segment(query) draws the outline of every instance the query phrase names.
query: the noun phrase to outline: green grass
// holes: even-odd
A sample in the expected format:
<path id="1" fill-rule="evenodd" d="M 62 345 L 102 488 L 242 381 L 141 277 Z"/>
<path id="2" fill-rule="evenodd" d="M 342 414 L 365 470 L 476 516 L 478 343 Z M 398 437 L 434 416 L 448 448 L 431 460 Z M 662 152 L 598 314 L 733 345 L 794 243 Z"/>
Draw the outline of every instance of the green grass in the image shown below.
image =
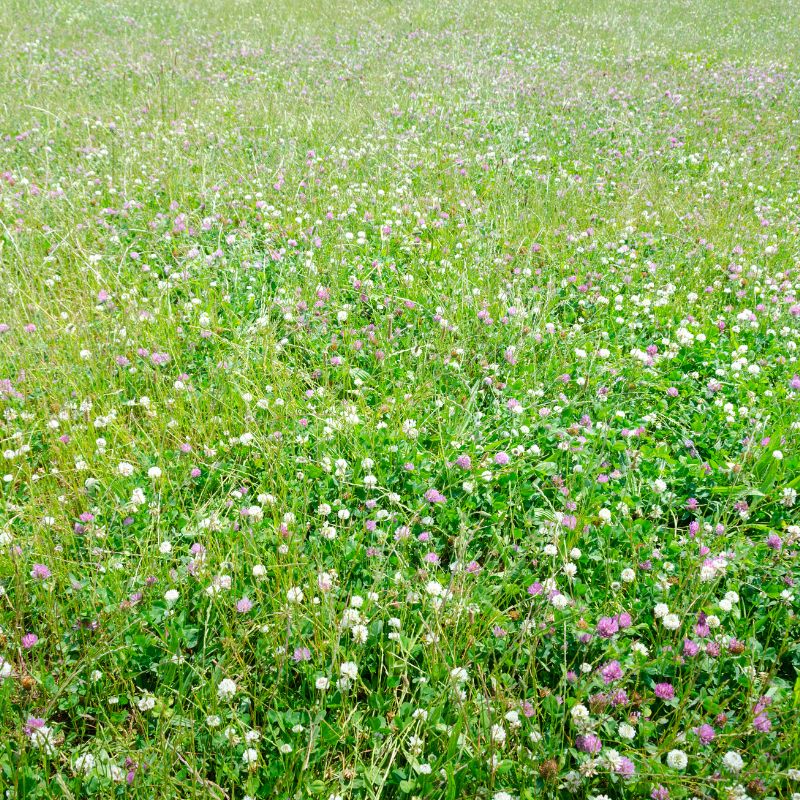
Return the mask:
<path id="1" fill-rule="evenodd" d="M 800 68 L 797 3 L 466 2 L 102 2 L 0 3 L 0 709 L 0 787 L 8 798 L 540 798 L 794 798 L 800 797 L 800 632 L 797 625 L 800 464 Z"/>

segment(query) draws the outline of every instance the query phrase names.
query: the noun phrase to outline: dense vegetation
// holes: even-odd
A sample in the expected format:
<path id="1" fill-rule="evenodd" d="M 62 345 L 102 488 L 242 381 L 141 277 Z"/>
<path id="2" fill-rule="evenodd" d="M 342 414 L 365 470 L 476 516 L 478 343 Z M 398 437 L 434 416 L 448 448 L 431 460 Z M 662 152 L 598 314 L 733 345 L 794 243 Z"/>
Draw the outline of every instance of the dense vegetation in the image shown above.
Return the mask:
<path id="1" fill-rule="evenodd" d="M 0 451 L 0 785 L 7 798 L 463 798 L 531 800 L 535 798 L 800 798 L 800 562 L 800 65 L 796 3 L 473 2 L 469 0 L 343 3 L 167 0 L 5 1 L 0 8 Z"/>

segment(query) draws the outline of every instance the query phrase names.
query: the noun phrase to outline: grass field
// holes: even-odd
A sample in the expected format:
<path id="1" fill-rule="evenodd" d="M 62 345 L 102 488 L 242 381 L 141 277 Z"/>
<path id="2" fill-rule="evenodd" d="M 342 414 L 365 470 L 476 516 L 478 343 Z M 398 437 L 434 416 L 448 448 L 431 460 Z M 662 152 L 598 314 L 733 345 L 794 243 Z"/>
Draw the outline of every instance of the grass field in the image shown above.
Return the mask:
<path id="1" fill-rule="evenodd" d="M 432 0 L 341 2 L 2 0 L 0 12 L 0 794 L 4 798 L 266 798 L 488 800 L 667 798 L 800 800 L 800 363 L 800 5 L 796 2 L 559 2 Z"/>

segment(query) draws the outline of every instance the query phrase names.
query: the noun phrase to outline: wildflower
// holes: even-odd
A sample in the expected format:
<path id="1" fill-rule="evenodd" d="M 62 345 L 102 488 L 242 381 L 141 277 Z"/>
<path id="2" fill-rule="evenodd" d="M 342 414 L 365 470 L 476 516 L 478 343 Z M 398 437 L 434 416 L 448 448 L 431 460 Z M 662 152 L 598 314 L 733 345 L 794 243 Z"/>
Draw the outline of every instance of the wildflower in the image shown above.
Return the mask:
<path id="1" fill-rule="evenodd" d="M 732 750 L 725 753 L 723 757 L 723 766 L 725 770 L 733 774 L 738 774 L 744 768 L 744 762 L 741 756 L 735 751 Z"/>
<path id="2" fill-rule="evenodd" d="M 504 728 L 501 725 L 495 724 L 492 725 L 490 733 L 492 741 L 496 743 L 501 745 L 505 742 L 507 734 Z"/>
<path id="3" fill-rule="evenodd" d="M 559 610 L 563 610 L 569 605 L 569 601 L 567 597 L 560 593 L 556 593 L 552 598 L 551 602 L 554 607 Z"/>
<path id="4" fill-rule="evenodd" d="M 136 704 L 138 709 L 143 713 L 145 713 L 153 709 L 156 703 L 155 698 L 151 694 L 147 693 L 140 697 Z"/>
<path id="5" fill-rule="evenodd" d="M 662 623 L 664 627 L 670 630 L 676 630 L 680 628 L 681 624 L 680 618 L 677 614 L 669 613 L 663 618 Z"/>
<path id="6" fill-rule="evenodd" d="M 697 735 L 701 743 L 704 745 L 710 744 L 716 736 L 715 732 L 712 726 L 706 723 L 694 729 L 695 734 Z"/>
<path id="7" fill-rule="evenodd" d="M 78 774 L 88 775 L 95 769 L 96 759 L 91 753 L 84 753 L 77 757 L 74 763 L 74 769 L 77 775 Z"/>
<path id="8" fill-rule="evenodd" d="M 635 738 L 636 732 L 635 728 L 629 724 L 624 722 L 621 722 L 618 727 L 618 733 L 620 737 L 627 740 L 631 740 Z"/>
<path id="9" fill-rule="evenodd" d="M 236 606 L 237 612 L 241 614 L 245 614 L 249 612 L 253 607 L 253 603 L 247 597 L 243 597 L 237 602 Z"/>
<path id="10" fill-rule="evenodd" d="M 673 769 L 681 771 L 687 768 L 688 762 L 688 757 L 684 751 L 677 749 L 672 749 L 667 755 L 666 761 L 668 766 Z"/>
<path id="11" fill-rule="evenodd" d="M 569 711 L 574 724 L 579 728 L 584 728 L 588 722 L 590 717 L 588 709 L 582 704 L 578 703 Z"/>
<path id="12" fill-rule="evenodd" d="M 287 599 L 290 603 L 297 604 L 302 603 L 304 598 L 304 594 L 301 588 L 297 587 L 293 587 L 288 590 L 287 595 Z"/>
<path id="13" fill-rule="evenodd" d="M 469 679 L 469 675 L 466 669 L 462 667 L 458 667 L 451 669 L 450 674 L 451 678 L 458 684 L 464 683 Z"/>
<path id="14" fill-rule="evenodd" d="M 635 773 L 635 765 L 628 757 L 622 756 L 614 768 L 615 773 L 625 778 L 632 777 Z"/>
<path id="15" fill-rule="evenodd" d="M 608 617 L 603 617 L 598 621 L 596 630 L 598 635 L 604 638 L 610 638 L 619 631 L 619 626 L 618 621 L 614 618 Z"/>
<path id="16" fill-rule="evenodd" d="M 657 698 L 664 700 L 672 700 L 675 696 L 674 687 L 669 683 L 657 683 L 654 687 L 654 693 Z"/>
<path id="17" fill-rule="evenodd" d="M 594 734 L 589 733 L 577 737 L 576 742 L 576 747 L 579 751 L 591 754 L 599 753 L 602 748 L 602 744 L 599 738 Z"/>
<path id="18" fill-rule="evenodd" d="M 609 684 L 624 677 L 619 661 L 613 660 L 600 669 L 600 674 L 603 679 L 604 683 Z"/>
<path id="19" fill-rule="evenodd" d="M 228 678 L 224 678 L 219 683 L 217 687 L 217 696 L 222 701 L 228 701 L 233 698 L 237 690 L 237 684 L 232 680 Z"/>
<path id="20" fill-rule="evenodd" d="M 49 755 L 53 755 L 56 750 L 56 744 L 55 731 L 40 718 L 29 717 L 25 726 L 25 732 L 29 738 L 31 744 L 34 748 L 39 749 Z"/>
<path id="21" fill-rule="evenodd" d="M 425 492 L 424 496 L 427 501 L 431 504 L 435 504 L 446 503 L 446 498 L 438 490 L 434 488 L 430 488 Z"/>

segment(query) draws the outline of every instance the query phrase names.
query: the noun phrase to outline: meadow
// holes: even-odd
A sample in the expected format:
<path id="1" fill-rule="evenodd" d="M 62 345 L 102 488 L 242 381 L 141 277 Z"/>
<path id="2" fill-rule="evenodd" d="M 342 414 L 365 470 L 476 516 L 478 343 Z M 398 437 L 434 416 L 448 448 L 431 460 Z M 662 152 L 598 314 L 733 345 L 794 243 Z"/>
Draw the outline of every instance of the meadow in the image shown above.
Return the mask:
<path id="1" fill-rule="evenodd" d="M 0 796 L 5 800 L 151 798 L 378 800 L 617 800 L 800 800 L 800 47 L 798 2 L 474 0 L 206 0 L 0 0 Z"/>

